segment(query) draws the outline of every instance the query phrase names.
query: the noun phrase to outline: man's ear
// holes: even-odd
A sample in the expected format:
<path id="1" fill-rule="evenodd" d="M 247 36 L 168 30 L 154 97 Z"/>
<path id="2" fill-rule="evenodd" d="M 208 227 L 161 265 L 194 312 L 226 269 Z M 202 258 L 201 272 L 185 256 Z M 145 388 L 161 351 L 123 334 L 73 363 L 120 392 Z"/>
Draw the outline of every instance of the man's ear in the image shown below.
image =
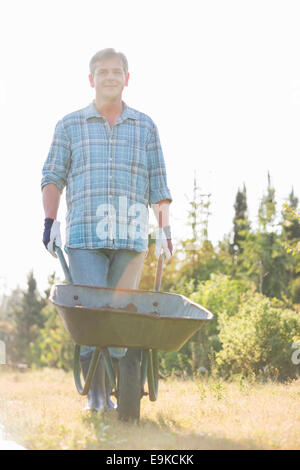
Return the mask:
<path id="1" fill-rule="evenodd" d="M 129 80 L 130 74 L 128 73 L 125 80 L 125 86 L 128 86 L 128 82 Z"/>
<path id="2" fill-rule="evenodd" d="M 95 87 L 93 75 L 91 74 L 89 74 L 90 87 L 91 86 L 93 89 Z"/>

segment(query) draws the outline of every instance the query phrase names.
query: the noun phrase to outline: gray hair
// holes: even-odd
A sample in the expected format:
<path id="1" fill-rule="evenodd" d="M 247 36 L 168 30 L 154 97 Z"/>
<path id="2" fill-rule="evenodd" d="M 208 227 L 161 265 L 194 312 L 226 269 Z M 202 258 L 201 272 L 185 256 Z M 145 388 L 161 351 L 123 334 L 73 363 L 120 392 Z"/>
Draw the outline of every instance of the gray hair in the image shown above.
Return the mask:
<path id="1" fill-rule="evenodd" d="M 128 72 L 128 62 L 126 56 L 121 52 L 117 52 L 112 48 L 107 48 L 97 52 L 92 58 L 89 63 L 89 67 L 91 75 L 94 75 L 96 63 L 104 59 L 109 59 L 115 57 L 121 59 L 125 76 L 127 76 Z"/>

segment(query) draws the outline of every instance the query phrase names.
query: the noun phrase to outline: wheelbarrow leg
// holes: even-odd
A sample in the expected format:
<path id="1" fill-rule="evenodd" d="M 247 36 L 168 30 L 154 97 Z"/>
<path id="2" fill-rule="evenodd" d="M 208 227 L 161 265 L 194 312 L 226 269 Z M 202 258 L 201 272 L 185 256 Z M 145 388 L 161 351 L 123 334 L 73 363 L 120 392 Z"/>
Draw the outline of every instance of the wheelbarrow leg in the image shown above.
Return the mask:
<path id="1" fill-rule="evenodd" d="M 115 410 L 117 408 L 117 404 L 111 400 L 110 396 L 111 396 L 112 391 L 112 387 L 111 385 L 108 377 L 106 373 L 105 377 L 106 393 L 106 405 L 107 411 Z"/>
<path id="2" fill-rule="evenodd" d="M 111 358 L 107 348 L 103 348 L 103 358 L 106 371 L 105 376 L 106 398 L 106 403 L 107 411 L 116 410 L 117 406 L 110 398 L 112 391 L 116 389 L 116 371 L 118 364 L 113 363 L 118 363 L 118 359 Z M 113 394 L 116 394 L 115 390 Z"/>
<path id="3" fill-rule="evenodd" d="M 137 349 L 129 348 L 125 356 L 119 360 L 118 394 L 118 419 L 125 421 L 139 421 L 140 417 L 140 404 L 142 392 L 141 373 L 141 350 Z"/>
<path id="4" fill-rule="evenodd" d="M 105 374 L 105 368 L 103 358 L 103 354 L 99 348 L 95 348 L 93 352 L 86 357 L 81 357 L 80 353 L 81 347 L 76 344 L 75 346 L 74 361 L 74 377 L 77 390 L 81 395 L 88 395 L 89 400 L 85 410 L 104 411 L 106 407 L 106 397 Z M 85 381 L 84 387 L 82 385 L 80 375 L 80 370 L 81 368 Z"/>
<path id="5" fill-rule="evenodd" d="M 150 401 L 155 401 L 157 400 L 158 390 L 158 352 L 157 350 L 149 349 L 147 352 L 148 357 L 147 366 L 147 377 L 148 381 L 149 397 Z"/>
<path id="6" fill-rule="evenodd" d="M 156 401 L 158 394 L 158 380 L 159 376 L 158 371 L 158 351 L 150 349 L 148 350 L 142 350 L 142 355 L 141 374 L 142 384 L 143 390 L 147 378 L 148 384 L 148 391 L 150 401 Z M 143 393 L 146 395 L 148 393 Z"/>
<path id="7" fill-rule="evenodd" d="M 90 388 L 88 392 L 88 403 L 84 409 L 86 411 L 97 411 L 104 412 L 106 408 L 106 402 L 107 398 L 106 393 L 105 372 L 105 368 L 104 361 L 102 355 L 101 355 L 95 370 L 94 376 L 92 380 Z M 86 380 L 88 373 L 89 367 L 91 360 L 91 356 L 87 358 L 80 358 L 81 366 L 84 378 Z"/>

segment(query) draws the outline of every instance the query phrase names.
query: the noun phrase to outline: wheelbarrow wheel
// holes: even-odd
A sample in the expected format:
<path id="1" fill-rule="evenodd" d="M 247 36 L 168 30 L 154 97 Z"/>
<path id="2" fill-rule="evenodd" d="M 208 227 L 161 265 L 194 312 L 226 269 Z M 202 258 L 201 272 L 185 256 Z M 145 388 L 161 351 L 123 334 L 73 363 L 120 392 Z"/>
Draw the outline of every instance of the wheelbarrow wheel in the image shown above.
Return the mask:
<path id="1" fill-rule="evenodd" d="M 129 348 L 125 356 L 119 360 L 118 387 L 117 397 L 118 403 L 118 418 L 123 421 L 139 421 L 140 417 L 140 411 L 141 393 L 142 389 L 141 384 L 141 351 L 138 349 Z"/>

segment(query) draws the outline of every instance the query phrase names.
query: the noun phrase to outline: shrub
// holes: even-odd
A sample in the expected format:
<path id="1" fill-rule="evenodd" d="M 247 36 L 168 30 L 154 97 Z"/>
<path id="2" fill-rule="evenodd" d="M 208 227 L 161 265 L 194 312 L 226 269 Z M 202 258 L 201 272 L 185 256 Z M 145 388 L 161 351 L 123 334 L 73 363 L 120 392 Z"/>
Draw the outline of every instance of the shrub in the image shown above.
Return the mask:
<path id="1" fill-rule="evenodd" d="M 231 317 L 223 316 L 220 320 L 220 332 L 219 337 L 223 347 L 216 355 L 216 365 L 218 373 L 227 377 L 233 374 L 254 375 L 258 376 L 263 375 L 284 380 L 296 377 L 298 370 L 291 360 L 293 339 L 300 332 L 300 315 L 292 310 L 285 309 L 279 301 L 272 301 L 268 298 L 260 294 L 256 294 L 240 305 L 237 315 Z"/>
<path id="2" fill-rule="evenodd" d="M 220 328 L 219 323 L 219 319 L 225 315 L 231 316 L 236 314 L 243 299 L 246 294 L 252 295 L 254 288 L 252 284 L 241 280 L 232 280 L 229 276 L 222 274 L 212 274 L 209 280 L 199 283 L 195 291 L 193 280 L 186 284 L 180 293 L 206 308 L 213 313 L 214 319 L 208 322 L 181 348 L 180 353 L 161 353 L 161 364 L 166 375 L 174 369 L 178 370 L 182 373 L 190 373 L 197 374 L 201 366 L 211 371 L 215 359 L 215 355 L 221 348 L 221 344 L 218 336 Z"/>
<path id="3" fill-rule="evenodd" d="M 40 330 L 35 342 L 30 344 L 30 353 L 32 360 L 32 364 L 38 367 L 45 367 L 43 366 L 61 368 L 65 370 L 70 370 L 73 364 L 74 346 L 72 341 L 69 335 L 65 329 L 59 316 L 55 308 L 52 304 L 48 303 L 46 307 L 42 310 L 42 314 L 47 318 L 44 328 Z"/>
<path id="4" fill-rule="evenodd" d="M 235 280 L 224 274 L 212 274 L 209 280 L 201 283 L 198 287 L 197 291 L 191 294 L 191 300 L 203 306 L 213 313 L 214 319 L 205 325 L 205 330 L 210 334 L 216 334 L 219 330 L 219 317 L 224 314 L 231 316 L 236 314 L 243 299 L 246 294 L 250 295 L 255 291 L 255 286 L 248 282 L 241 280 Z"/>

